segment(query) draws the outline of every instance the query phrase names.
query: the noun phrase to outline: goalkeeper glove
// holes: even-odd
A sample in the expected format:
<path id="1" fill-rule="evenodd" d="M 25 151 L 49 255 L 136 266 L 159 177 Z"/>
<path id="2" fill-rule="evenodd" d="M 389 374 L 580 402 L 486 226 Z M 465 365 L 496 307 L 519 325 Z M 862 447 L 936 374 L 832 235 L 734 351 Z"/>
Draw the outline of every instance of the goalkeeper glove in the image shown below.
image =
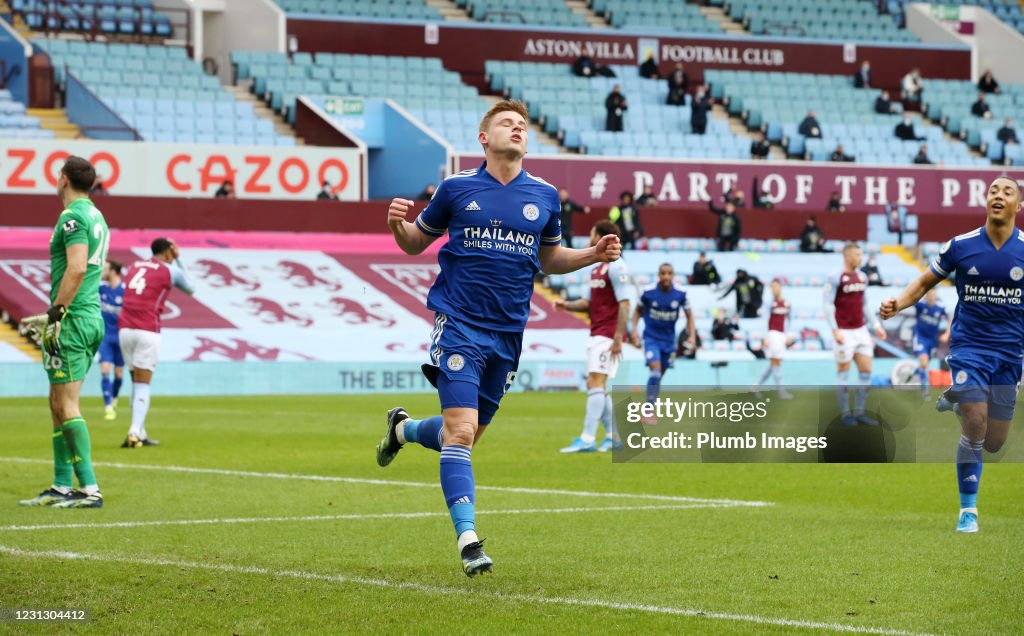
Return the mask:
<path id="1" fill-rule="evenodd" d="M 25 317 L 21 320 L 21 324 L 27 332 L 40 336 L 45 328 L 48 318 L 46 313 Z"/>
<path id="2" fill-rule="evenodd" d="M 61 352 L 60 350 L 59 337 L 61 329 L 61 321 L 67 312 L 65 306 L 61 305 L 56 305 L 47 310 L 47 323 L 44 330 L 42 338 L 42 345 L 44 350 L 51 356 L 59 356 Z"/>

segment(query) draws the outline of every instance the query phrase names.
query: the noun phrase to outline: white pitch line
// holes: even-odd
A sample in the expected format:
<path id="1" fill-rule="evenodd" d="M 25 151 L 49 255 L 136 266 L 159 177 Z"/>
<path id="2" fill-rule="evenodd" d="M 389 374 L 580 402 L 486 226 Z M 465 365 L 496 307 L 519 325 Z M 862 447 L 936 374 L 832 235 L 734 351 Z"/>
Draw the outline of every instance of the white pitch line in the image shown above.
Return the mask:
<path id="1" fill-rule="evenodd" d="M 289 480 L 299 480 L 374 485 L 427 488 L 435 489 L 441 487 L 436 482 L 418 482 L 301 474 L 259 472 L 169 465 L 168 466 L 103 462 L 93 462 L 94 467 L 124 469 L 149 470 L 172 472 Z M 600 492 L 477 485 L 475 490 L 527 494 L 575 496 L 579 497 L 641 499 L 659 501 L 711 504 L 727 504 L 733 506 L 758 507 L 774 505 L 770 502 L 724 499 L 714 499 L 651 494 Z M 51 460 L 11 457 L 0 457 L 0 462 L 53 464 Z"/>
<path id="2" fill-rule="evenodd" d="M 436 517 L 448 518 L 450 513 L 441 511 L 431 512 L 385 513 L 267 517 L 235 518 L 221 518 L 94 523 L 80 523 L 0 526 L 0 532 L 9 531 L 27 531 L 57 529 L 108 528 L 132 528 L 136 527 L 226 524 L 247 524 L 273 522 L 293 522 L 384 519 L 412 519 Z M 673 505 L 618 506 L 595 507 L 545 508 L 497 510 L 485 510 L 477 511 L 477 515 L 569 514 L 576 513 L 700 509 L 738 507 L 732 504 L 683 504 Z"/>
<path id="3" fill-rule="evenodd" d="M 486 598 L 515 603 L 557 605 L 606 609 L 618 611 L 668 615 L 816 630 L 824 630 L 847 633 L 876 634 L 888 636 L 927 636 L 901 630 L 802 620 L 708 611 L 694 609 L 571 597 L 553 597 L 524 594 L 496 592 L 472 588 L 437 586 L 405 581 L 394 581 L 341 574 L 325 574 L 293 570 L 275 570 L 267 568 L 161 559 L 138 558 L 118 555 L 100 555 L 60 551 L 31 551 L 0 545 L 0 553 L 16 557 L 79 560 L 147 566 L 158 566 L 297 579 L 405 590 L 437 595 L 453 595 Z"/>

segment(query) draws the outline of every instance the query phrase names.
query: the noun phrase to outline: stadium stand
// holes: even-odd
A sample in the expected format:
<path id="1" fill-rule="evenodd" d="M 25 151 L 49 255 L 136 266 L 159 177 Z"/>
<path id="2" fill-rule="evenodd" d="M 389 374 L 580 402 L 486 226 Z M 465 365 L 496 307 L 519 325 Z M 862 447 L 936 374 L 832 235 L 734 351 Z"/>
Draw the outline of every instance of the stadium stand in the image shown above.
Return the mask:
<path id="1" fill-rule="evenodd" d="M 967 80 L 925 80 L 925 86 L 923 110 L 931 120 L 943 126 L 946 131 L 965 140 L 968 146 L 984 151 L 988 160 L 999 161 L 1006 159 L 1019 166 L 1024 157 L 1019 146 L 1007 146 L 1005 157 L 1003 145 L 996 140 L 996 133 L 1008 116 L 1018 125 L 1024 113 L 1024 84 L 1002 83 L 1000 94 L 988 94 L 985 99 L 993 115 L 992 119 L 984 119 L 971 114 L 971 106 L 977 100 L 978 92 L 977 85 Z"/>
<path id="2" fill-rule="evenodd" d="M 853 155 L 858 163 L 889 164 L 911 164 L 921 144 L 927 143 L 932 160 L 955 166 L 986 166 L 991 164 L 987 159 L 972 156 L 964 143 L 947 139 L 940 128 L 917 120 L 914 131 L 925 138 L 923 142 L 898 140 L 893 134 L 898 118 L 874 113 L 873 105 L 880 92 L 876 89 L 854 89 L 850 77 L 793 73 L 776 73 L 709 70 L 705 76 L 711 87 L 713 97 L 727 100 L 729 113 L 744 118 L 749 128 L 765 128 L 767 138 L 774 143 L 785 143 L 788 156 L 826 162 L 837 144 L 842 144 L 847 154 Z M 822 139 L 806 139 L 798 133 L 798 125 L 811 109 L 815 112 L 822 129 Z"/>
<path id="3" fill-rule="evenodd" d="M 659 0 L 593 0 L 592 7 L 595 13 L 603 16 L 614 27 L 626 29 L 642 28 L 646 31 L 655 32 L 683 32 L 722 33 L 722 28 L 716 21 L 708 19 L 700 11 L 697 5 L 688 3 Z"/>
<path id="4" fill-rule="evenodd" d="M 731 0 L 726 6 L 727 15 L 756 35 L 782 36 L 804 38 L 897 42 L 918 42 L 917 38 L 907 30 L 901 29 L 887 16 L 881 15 L 870 0 L 860 0 L 853 2 L 846 0 Z"/>
<path id="5" fill-rule="evenodd" d="M 472 18 L 477 21 L 519 24 L 533 24 L 549 26 L 572 27 L 584 28 L 588 26 L 584 18 L 572 12 L 562 0 L 456 0 L 457 5 L 467 11 Z"/>
<path id="6" fill-rule="evenodd" d="M 173 29 L 170 18 L 165 14 L 155 10 L 153 0 L 78 0 L 73 3 L 59 3 L 42 0 L 12 0 L 10 6 L 15 15 L 20 15 L 29 27 L 36 30 L 79 32 L 97 32 L 108 35 L 134 35 L 168 37 L 172 35 Z"/>
<path id="7" fill-rule="evenodd" d="M 489 106 L 474 87 L 464 84 L 459 74 L 444 69 L 439 58 L 358 55 L 325 53 L 296 53 L 290 61 L 284 54 L 261 52 L 234 51 L 232 57 L 237 80 L 252 80 L 252 91 L 267 101 L 274 110 L 285 113 L 289 121 L 294 121 L 294 103 L 298 96 L 359 96 L 369 98 L 392 99 L 461 151 L 478 151 L 477 131 L 481 115 Z M 557 152 L 556 147 L 535 142 L 531 147 L 531 154 L 551 154 Z"/>
<path id="8" fill-rule="evenodd" d="M 321 15 L 342 15 L 365 18 L 425 20 L 440 20 L 441 16 L 435 8 L 424 4 L 421 0 L 337 0 L 276 0 L 277 5 L 287 13 Z"/>
<path id="9" fill-rule="evenodd" d="M 1007 24 L 1018 31 L 1024 34 L 1024 16 L 1019 5 L 1016 0 L 913 0 L 931 4 L 938 4 L 955 7 L 966 5 L 979 7 L 988 11 Z M 886 7 L 887 12 L 892 15 L 895 21 L 899 24 L 903 23 L 908 0 L 887 0 Z"/>
<path id="10" fill-rule="evenodd" d="M 5 89 L 0 89 L 0 138 L 45 139 L 54 138 L 52 131 L 41 128 L 39 119 L 26 113 L 26 109 L 24 104 L 13 99 L 11 92 Z"/>
<path id="11" fill-rule="evenodd" d="M 184 48 L 133 44 L 70 41 L 61 39 L 35 39 L 34 43 L 51 56 L 58 83 L 66 84 L 66 73 L 71 73 L 141 135 L 144 140 L 164 142 L 291 146 L 295 138 L 276 134 L 272 122 L 258 117 L 253 111 L 251 104 L 241 103 L 222 87 L 215 76 L 206 75 L 199 64 L 189 59 Z M 96 68 L 87 61 L 103 58 L 103 68 Z"/>
<path id="12" fill-rule="evenodd" d="M 724 159 L 749 159 L 750 140 L 731 133 L 728 121 L 709 119 L 706 135 L 691 134 L 689 106 L 665 105 L 668 89 L 665 81 L 642 79 L 635 66 L 614 66 L 615 78 L 600 77 L 584 78 L 572 75 L 569 64 L 487 61 L 485 70 L 491 89 L 524 101 L 529 105 L 531 118 L 540 122 L 546 132 L 557 135 L 568 148 L 579 148 L 589 154 L 606 155 L 673 157 L 685 152 L 685 156 Z M 605 99 L 615 84 L 620 84 L 629 102 L 623 132 L 605 132 Z"/>

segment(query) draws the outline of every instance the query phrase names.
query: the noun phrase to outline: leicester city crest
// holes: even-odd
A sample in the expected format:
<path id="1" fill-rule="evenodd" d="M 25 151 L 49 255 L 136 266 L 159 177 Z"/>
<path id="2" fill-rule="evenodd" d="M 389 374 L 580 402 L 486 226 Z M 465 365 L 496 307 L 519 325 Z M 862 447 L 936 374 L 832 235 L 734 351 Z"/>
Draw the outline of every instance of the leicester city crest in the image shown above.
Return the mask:
<path id="1" fill-rule="evenodd" d="M 448 357 L 447 363 L 447 367 L 451 370 L 456 372 L 460 371 L 464 368 L 465 364 L 464 358 L 459 354 L 453 354 Z"/>
<path id="2" fill-rule="evenodd" d="M 1010 277 L 1013 281 L 1020 281 L 1024 276 L 1024 269 L 1018 266 L 1016 266 L 1011 269 L 1009 273 Z"/>
<path id="3" fill-rule="evenodd" d="M 523 214 L 526 219 L 530 221 L 534 221 L 539 218 L 540 212 L 538 206 L 534 204 L 530 203 L 523 206 Z"/>

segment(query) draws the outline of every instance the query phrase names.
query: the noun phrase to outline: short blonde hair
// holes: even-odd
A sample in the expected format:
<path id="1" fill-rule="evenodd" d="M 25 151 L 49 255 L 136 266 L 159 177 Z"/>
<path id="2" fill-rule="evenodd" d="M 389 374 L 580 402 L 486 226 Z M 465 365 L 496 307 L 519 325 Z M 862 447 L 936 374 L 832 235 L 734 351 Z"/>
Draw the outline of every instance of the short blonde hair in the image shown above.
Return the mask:
<path id="1" fill-rule="evenodd" d="M 843 252 L 845 253 L 851 250 L 856 249 L 862 249 L 860 245 L 856 242 L 850 241 L 845 244 L 843 248 Z"/>
<path id="2" fill-rule="evenodd" d="M 479 126 L 479 132 L 485 132 L 494 116 L 501 112 L 510 111 L 514 112 L 522 116 L 525 121 L 529 122 L 529 115 L 527 105 L 521 101 L 512 99 L 505 99 L 494 104 L 484 115 Z"/>

